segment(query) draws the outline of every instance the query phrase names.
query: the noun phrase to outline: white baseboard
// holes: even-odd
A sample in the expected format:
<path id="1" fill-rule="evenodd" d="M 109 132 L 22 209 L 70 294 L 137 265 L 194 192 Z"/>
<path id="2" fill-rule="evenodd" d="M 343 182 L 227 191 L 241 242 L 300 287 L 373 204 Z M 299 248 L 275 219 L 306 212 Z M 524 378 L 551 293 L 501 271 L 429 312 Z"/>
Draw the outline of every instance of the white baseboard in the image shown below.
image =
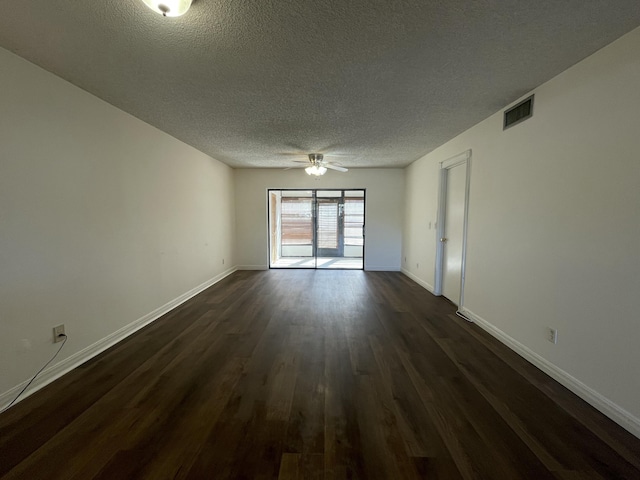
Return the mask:
<path id="1" fill-rule="evenodd" d="M 400 269 L 396 266 L 383 266 L 369 265 L 365 265 L 364 270 L 367 271 L 400 271 Z"/>
<path id="2" fill-rule="evenodd" d="M 237 268 L 233 267 L 219 274 L 133 322 L 91 345 L 44 370 L 18 399 L 17 403 L 82 364 L 114 345 L 175 308 L 209 287 L 235 272 Z M 18 393 L 28 384 L 27 380 L 0 395 L 0 409 L 9 404 Z"/>
<path id="3" fill-rule="evenodd" d="M 640 438 L 640 419 L 636 417 L 601 394 L 547 360 L 496 327 L 481 317 L 463 307 L 461 313 L 521 356 L 567 388 L 634 435 Z"/>
<path id="4" fill-rule="evenodd" d="M 365 265 L 364 270 L 369 271 L 401 271 L 397 266 L 378 266 L 374 265 L 374 266 Z M 236 270 L 267 270 L 269 269 L 268 265 L 238 265 Z"/>
<path id="5" fill-rule="evenodd" d="M 434 291 L 434 287 L 425 281 L 421 279 L 409 271 L 403 268 L 401 270 L 402 273 L 412 279 L 412 280 L 420 285 L 431 293 L 435 292 Z"/>

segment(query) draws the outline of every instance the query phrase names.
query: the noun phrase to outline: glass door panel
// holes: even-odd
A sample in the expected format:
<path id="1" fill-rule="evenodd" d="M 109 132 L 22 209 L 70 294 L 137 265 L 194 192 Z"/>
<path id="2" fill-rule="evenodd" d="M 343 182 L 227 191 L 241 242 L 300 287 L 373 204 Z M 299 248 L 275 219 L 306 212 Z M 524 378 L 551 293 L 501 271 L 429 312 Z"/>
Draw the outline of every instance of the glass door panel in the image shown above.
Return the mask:
<path id="1" fill-rule="evenodd" d="M 314 217 L 315 205 L 315 196 L 313 191 L 271 190 L 268 192 L 269 204 L 269 253 L 270 259 L 269 264 L 271 268 L 315 268 L 315 221 Z"/>
<path id="2" fill-rule="evenodd" d="M 342 191 L 334 192 L 321 191 L 323 192 L 317 192 L 316 201 L 317 223 L 317 257 L 342 257 L 344 250 L 343 200 L 341 195 Z"/>
<path id="3" fill-rule="evenodd" d="M 344 257 L 363 257 L 364 251 L 364 195 L 360 196 L 347 196 L 347 194 L 356 192 L 345 192 L 344 205 Z"/>

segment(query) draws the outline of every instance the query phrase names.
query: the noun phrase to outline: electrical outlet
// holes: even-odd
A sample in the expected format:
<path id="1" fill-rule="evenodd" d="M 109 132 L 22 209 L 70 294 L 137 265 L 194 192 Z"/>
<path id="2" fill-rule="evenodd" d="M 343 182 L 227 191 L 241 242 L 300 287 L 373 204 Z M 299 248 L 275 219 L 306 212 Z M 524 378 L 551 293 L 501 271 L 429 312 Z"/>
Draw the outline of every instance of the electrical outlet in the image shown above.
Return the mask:
<path id="1" fill-rule="evenodd" d="M 223 266 L 225 264 L 225 260 L 223 257 L 222 262 Z"/>
<path id="2" fill-rule="evenodd" d="M 549 327 L 547 329 L 547 340 L 553 344 L 557 344 L 558 338 L 558 334 L 557 330 Z"/>
<path id="3" fill-rule="evenodd" d="M 53 342 L 56 343 L 63 341 L 65 337 L 65 329 L 64 324 L 63 324 L 53 327 Z"/>

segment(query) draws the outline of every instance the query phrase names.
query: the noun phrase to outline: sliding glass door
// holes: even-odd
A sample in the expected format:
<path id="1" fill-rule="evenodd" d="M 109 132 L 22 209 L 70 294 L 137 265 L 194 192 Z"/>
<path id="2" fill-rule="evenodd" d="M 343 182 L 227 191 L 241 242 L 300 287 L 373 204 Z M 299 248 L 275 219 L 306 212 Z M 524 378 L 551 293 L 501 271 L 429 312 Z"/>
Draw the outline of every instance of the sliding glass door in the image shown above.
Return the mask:
<path id="1" fill-rule="evenodd" d="M 318 268 L 363 269 L 364 257 L 365 190 L 268 190 L 269 211 L 269 251 L 271 268 Z"/>

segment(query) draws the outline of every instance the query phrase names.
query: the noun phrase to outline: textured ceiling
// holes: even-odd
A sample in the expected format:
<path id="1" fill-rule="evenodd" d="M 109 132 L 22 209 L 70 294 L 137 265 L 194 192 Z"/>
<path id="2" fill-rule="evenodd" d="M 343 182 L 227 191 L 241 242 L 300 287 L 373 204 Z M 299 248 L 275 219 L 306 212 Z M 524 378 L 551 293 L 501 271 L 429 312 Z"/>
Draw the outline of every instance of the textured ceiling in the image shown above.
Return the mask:
<path id="1" fill-rule="evenodd" d="M 202 151 L 234 167 L 291 167 L 295 153 L 319 152 L 347 167 L 382 167 L 405 166 L 640 24 L 639 0 L 608 1 L 588 0 L 481 0 L 196 0 L 183 18 L 165 18 L 152 12 L 139 0 L 74 1 L 70 0 L 0 0 L 0 45 Z"/>

